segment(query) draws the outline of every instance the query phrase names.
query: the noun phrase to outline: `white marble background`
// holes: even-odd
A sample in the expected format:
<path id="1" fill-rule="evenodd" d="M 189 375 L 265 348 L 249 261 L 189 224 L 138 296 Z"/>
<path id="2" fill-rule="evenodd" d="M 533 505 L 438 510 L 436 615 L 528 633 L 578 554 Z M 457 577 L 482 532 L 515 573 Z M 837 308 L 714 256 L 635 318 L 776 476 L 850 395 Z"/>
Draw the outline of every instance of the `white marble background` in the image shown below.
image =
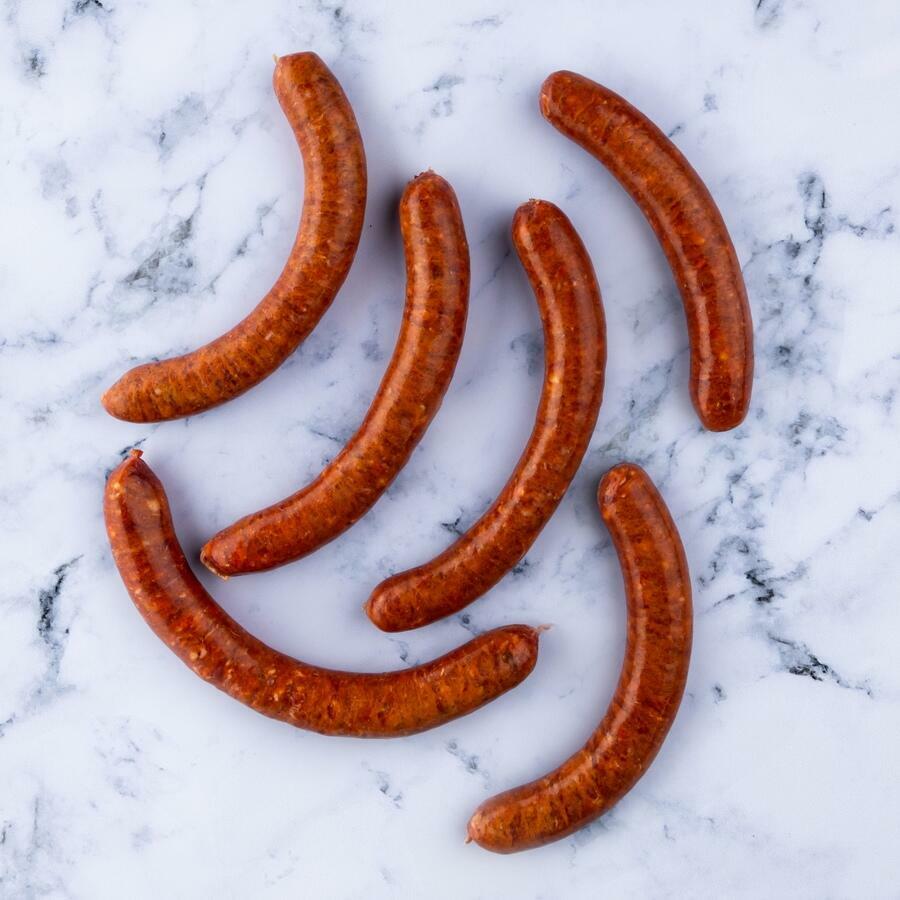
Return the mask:
<path id="1" fill-rule="evenodd" d="M 883 898 L 900 896 L 898 599 L 900 306 L 898 294 L 900 11 L 894 1 L 765 0 L 736 2 L 378 3 L 77 0 L 5 0 L 0 28 L 0 525 L 0 896 L 13 898 L 700 897 Z M 317 663 L 369 671 L 426 660 L 501 622 L 554 623 L 531 679 L 487 709 L 433 732 L 393 743 L 326 739 L 261 718 L 195 679 L 148 630 L 127 598 L 108 553 L 100 508 L 105 473 L 135 444 L 166 483 L 187 551 L 237 516 L 289 493 L 315 473 L 359 423 L 394 345 L 404 290 L 396 204 L 405 180 L 431 166 L 457 188 L 473 251 L 473 292 L 465 351 L 444 406 L 408 467 L 368 518 L 314 557 L 267 575 L 205 583 L 236 618 L 280 649 Z M 399 638 L 377 633 L 359 607 L 385 574 L 430 557 L 477 516 L 502 485 L 528 433 L 540 386 L 541 352 L 537 309 L 507 237 L 513 208 L 532 195 L 560 203 L 587 241 L 604 295 L 610 339 L 606 397 L 589 455 L 561 508 L 516 573 L 461 616 Z M 618 568 L 592 498 L 600 474 L 622 458 L 640 461 L 659 484 L 681 528 L 695 583 L 696 639 L 688 692 L 668 742 L 645 780 L 600 823 L 549 848 L 504 859 L 462 844 L 467 815 L 488 795 L 545 772 L 583 743 L 611 697 L 624 647 L 624 603 Z M 362 125 L 371 189 L 364 238 L 347 284 L 307 344 L 267 382 L 228 406 L 185 421 L 137 427 L 107 417 L 99 393 L 133 362 L 189 349 L 221 332 L 251 308 L 280 270 L 297 222 L 303 177 L 295 145 L 270 88 L 271 55 L 315 48 L 343 83 Z M 758 373 L 749 421 L 729 435 L 703 433 L 688 402 L 686 329 L 666 262 L 634 205 L 596 163 L 541 120 L 536 95 L 543 76 L 561 66 L 581 71 L 622 92 L 672 134 L 716 195 L 743 264 L 755 318 Z"/>

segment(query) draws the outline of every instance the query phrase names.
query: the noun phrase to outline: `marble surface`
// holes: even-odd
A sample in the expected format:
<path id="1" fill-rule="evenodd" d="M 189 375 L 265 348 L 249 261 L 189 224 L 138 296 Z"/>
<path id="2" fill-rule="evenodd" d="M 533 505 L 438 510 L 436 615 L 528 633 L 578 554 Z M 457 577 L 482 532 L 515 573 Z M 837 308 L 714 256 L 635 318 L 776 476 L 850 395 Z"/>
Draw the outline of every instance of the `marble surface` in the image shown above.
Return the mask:
<path id="1" fill-rule="evenodd" d="M 0 597 L 0 896 L 13 898 L 198 897 L 900 897 L 898 601 L 900 312 L 898 282 L 900 12 L 890 0 L 859 5 L 812 0 L 705 3 L 342 3 L 266 0 L 255 5 L 111 0 L 6 0 L 0 30 L 0 189 L 5 211 L 0 228 L 0 509 L 4 574 Z M 237 620 L 280 649 L 316 663 L 361 670 L 393 669 L 428 659 L 501 622 L 553 623 L 532 677 L 491 706 L 431 733 L 391 743 L 328 739 L 263 719 L 195 679 L 144 626 L 124 591 L 108 552 L 100 509 L 104 477 L 130 446 L 140 446 L 168 489 L 182 542 L 194 559 L 203 539 L 237 516 L 287 494 L 315 474 L 360 422 L 395 343 L 404 289 L 396 204 L 405 181 L 430 166 L 457 188 L 474 260 L 471 311 L 462 359 L 443 407 L 405 471 L 364 521 L 311 558 L 269 574 L 205 583 Z M 606 396 L 590 451 L 564 503 L 518 570 L 463 615 L 404 636 L 377 633 L 359 608 L 373 584 L 389 573 L 431 557 L 476 517 L 501 487 L 529 432 L 542 376 L 540 320 L 507 234 L 513 209 L 532 195 L 560 203 L 588 244 L 604 296 L 610 340 Z M 641 462 L 660 486 L 682 532 L 695 586 L 696 640 L 687 694 L 669 740 L 649 773 L 608 816 L 577 836 L 532 853 L 500 858 L 462 843 L 468 814 L 487 796 L 545 772 L 582 744 L 609 701 L 623 653 L 624 603 L 619 570 L 592 497 L 601 473 L 623 458 Z M 251 308 L 281 269 L 297 222 L 303 177 L 294 141 L 271 92 L 272 54 L 315 48 L 342 81 L 359 118 L 369 162 L 370 192 L 363 242 L 345 287 L 310 339 L 274 376 L 233 404 L 191 419 L 147 427 L 116 422 L 100 409 L 99 393 L 133 362 L 187 350 L 219 334 Z M 738 431 L 703 433 L 688 401 L 686 328 L 667 264 L 635 207 L 599 165 L 541 121 L 536 94 L 543 76 L 565 66 L 620 90 L 671 134 L 713 190 L 734 238 L 752 301 L 758 362 L 752 413 Z"/>

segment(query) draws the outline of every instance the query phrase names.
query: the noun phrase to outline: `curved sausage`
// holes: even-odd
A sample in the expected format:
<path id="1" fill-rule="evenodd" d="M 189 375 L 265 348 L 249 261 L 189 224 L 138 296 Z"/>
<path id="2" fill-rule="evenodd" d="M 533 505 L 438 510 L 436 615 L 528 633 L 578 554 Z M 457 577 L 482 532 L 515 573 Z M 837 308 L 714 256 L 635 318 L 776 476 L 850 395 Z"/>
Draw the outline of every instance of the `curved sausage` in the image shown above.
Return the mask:
<path id="1" fill-rule="evenodd" d="M 704 426 L 711 431 L 726 431 L 742 423 L 749 407 L 753 373 L 752 321 L 741 270 L 722 216 L 703 181 L 676 147 L 651 121 L 616 93 L 573 72 L 561 71 L 548 76 L 541 89 L 540 105 L 543 115 L 556 128 L 597 158 L 630 194 L 651 225 L 669 261 L 684 304 L 691 346 L 691 400 Z"/>
<path id="2" fill-rule="evenodd" d="M 496 629 L 429 663 L 402 671 L 380 674 L 358 674 L 313 667 L 274 650 L 248 633 L 209 596 L 192 572 L 177 541 L 164 488 L 135 450 L 108 478 L 104 506 L 107 530 L 117 568 L 134 603 L 155 634 L 195 673 L 229 695 L 262 714 L 322 734 L 367 737 L 395 737 L 435 727 L 474 710 L 518 684 L 532 671 L 538 650 L 538 630 L 519 625 Z"/>
<path id="3" fill-rule="evenodd" d="M 609 810 L 644 774 L 658 752 L 675 717 L 688 674 L 692 634 L 691 587 L 687 564 L 677 529 L 659 493 L 644 471 L 635 465 L 625 464 L 613 468 L 601 481 L 598 496 L 602 516 L 610 532 L 623 572 L 628 608 L 628 636 L 622 672 L 608 711 L 586 745 L 557 769 L 542 778 L 489 799 L 476 810 L 468 825 L 468 839 L 494 852 L 507 853 L 532 848 L 569 835 Z"/>
<path id="4" fill-rule="evenodd" d="M 418 627 L 458 611 L 490 589 L 523 557 L 558 505 L 580 463 L 592 435 L 602 397 L 606 351 L 604 318 L 600 295 L 589 256 L 569 220 L 555 205 L 534 199 L 516 210 L 511 237 L 538 301 L 545 338 L 545 371 L 543 388 L 533 431 L 517 466 L 497 499 L 479 520 L 448 549 L 426 565 L 392 576 L 375 588 L 365 607 L 370 618 L 381 630 L 398 631 Z"/>
<path id="5" fill-rule="evenodd" d="M 103 395 L 102 404 L 111 415 L 131 422 L 153 422 L 193 415 L 221 404 L 249 390 L 273 372 L 311 332 L 333 300 L 349 271 L 360 237 L 366 203 L 366 166 L 363 146 L 353 111 L 337 80 L 317 55 L 308 51 L 278 58 L 273 78 L 275 93 L 296 137 L 303 158 L 305 178 L 303 210 L 295 243 L 280 277 L 254 310 L 231 330 L 210 343 L 183 356 L 143 365 L 130 370 Z"/>
<path id="6" fill-rule="evenodd" d="M 453 188 L 438 175 L 426 171 L 408 184 L 399 206 L 407 269 L 406 303 L 399 338 L 391 361 L 363 423 L 341 452 L 313 482 L 279 503 L 246 516 L 218 533 L 202 548 L 201 559 L 210 570 L 224 577 L 273 568 L 310 553 L 351 526 L 370 509 L 402 469 L 438 409 L 452 377 L 462 344 L 467 312 L 469 285 L 469 253 L 461 216 Z"/>

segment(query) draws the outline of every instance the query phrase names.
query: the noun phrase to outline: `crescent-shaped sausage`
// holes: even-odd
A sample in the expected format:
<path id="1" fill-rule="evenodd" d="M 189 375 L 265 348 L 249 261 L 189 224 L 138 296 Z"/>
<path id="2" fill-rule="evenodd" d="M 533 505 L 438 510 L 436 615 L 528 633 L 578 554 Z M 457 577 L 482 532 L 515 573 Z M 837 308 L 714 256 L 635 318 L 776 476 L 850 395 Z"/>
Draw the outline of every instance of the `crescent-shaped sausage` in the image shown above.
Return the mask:
<path id="1" fill-rule="evenodd" d="M 646 772 L 665 739 L 680 704 L 688 672 L 692 633 L 691 584 L 683 548 L 675 525 L 659 493 L 645 472 L 636 465 L 622 464 L 609 471 L 600 483 L 598 497 L 601 514 L 610 532 L 623 572 L 628 608 L 628 636 L 622 672 L 608 711 L 586 745 L 557 769 L 535 781 L 493 797 L 478 808 L 468 824 L 468 839 L 491 851 L 507 853 L 528 849 L 565 837 L 588 824 L 613 806 Z"/>
<path id="2" fill-rule="evenodd" d="M 373 623 L 385 631 L 398 631 L 421 626 L 458 611 L 485 593 L 521 560 L 559 504 L 586 451 L 597 418 L 602 397 L 606 351 L 604 318 L 600 295 L 590 258 L 573 226 L 561 210 L 547 201 L 533 200 L 517 209 L 511 231 L 515 247 L 534 291 L 540 311 L 545 341 L 545 369 L 542 393 L 532 433 L 512 475 L 494 503 L 466 533 L 431 562 L 393 576 L 377 586 L 366 603 L 366 611 Z"/>
<path id="3" fill-rule="evenodd" d="M 394 737 L 430 729 L 474 710 L 518 684 L 533 670 L 538 648 L 538 630 L 521 625 L 491 630 L 437 660 L 405 670 L 381 674 L 359 674 L 325 669 L 303 663 L 265 645 L 242 628 L 207 593 L 192 572 L 177 541 L 164 488 L 136 449 L 108 478 L 104 506 L 107 531 L 116 565 L 135 606 L 155 633 L 197 675 L 254 710 L 297 727 L 324 734 L 363 737 Z"/>
<path id="4" fill-rule="evenodd" d="M 348 273 L 358 245 L 364 217 L 367 184 L 364 149 L 353 111 L 338 81 L 315 53 L 305 52 L 278 58 L 273 78 L 275 93 L 293 130 L 303 158 L 305 178 L 303 210 L 295 243 L 280 277 L 254 310 L 226 334 L 188 354 L 135 367 L 120 378 L 102 397 L 103 406 L 113 416 L 131 422 L 155 422 L 197 414 L 239 396 L 273 373 L 310 333 L 333 300 Z"/>
<path id="5" fill-rule="evenodd" d="M 740 425 L 747 413 L 751 395 L 753 371 L 752 321 L 741 269 L 722 216 L 703 181 L 672 142 L 647 117 L 614 92 L 576 73 L 561 71 L 548 76 L 541 89 L 540 105 L 543 115 L 555 127 L 598 159 L 630 194 L 650 223 L 667 257 L 684 304 L 691 347 L 691 400 L 704 426 L 711 431 L 725 431 Z"/>
<path id="6" fill-rule="evenodd" d="M 451 380 L 462 345 L 467 314 L 469 287 L 469 255 L 461 214 L 452 186 L 433 172 L 425 172 L 409 183 L 399 204 L 407 270 L 406 303 L 399 337 L 392 359 L 364 421 L 340 453 L 313 482 L 282 501 L 245 517 L 210 538 L 200 556 L 209 569 L 224 577 L 273 568 L 307 555 L 351 526 L 369 510 L 403 468 L 438 409 Z"/>

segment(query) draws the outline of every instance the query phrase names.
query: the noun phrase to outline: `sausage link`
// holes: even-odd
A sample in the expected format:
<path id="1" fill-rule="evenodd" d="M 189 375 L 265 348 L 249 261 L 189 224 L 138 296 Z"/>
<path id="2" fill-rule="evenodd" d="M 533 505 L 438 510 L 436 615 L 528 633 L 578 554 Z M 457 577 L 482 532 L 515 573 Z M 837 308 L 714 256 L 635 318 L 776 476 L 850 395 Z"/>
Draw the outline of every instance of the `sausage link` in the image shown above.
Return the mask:
<path id="1" fill-rule="evenodd" d="M 265 715 L 322 734 L 367 737 L 395 737 L 435 727 L 474 710 L 520 683 L 533 670 L 538 650 L 538 630 L 522 625 L 500 628 L 484 634 L 437 660 L 406 670 L 381 674 L 359 674 L 330 670 L 302 663 L 265 645 L 242 628 L 207 593 L 192 572 L 177 541 L 164 488 L 136 450 L 113 472 L 106 486 L 104 509 L 108 536 L 118 570 L 135 605 L 153 631 L 197 675 L 244 704 Z"/>
<path id="2" fill-rule="evenodd" d="M 469 286 L 469 254 L 461 214 L 452 187 L 434 172 L 425 172 L 408 184 L 399 206 L 407 269 L 407 293 L 402 325 L 394 354 L 365 420 L 338 456 L 306 487 L 266 509 L 248 515 L 211 537 L 201 552 L 201 560 L 212 571 L 224 577 L 273 568 L 310 553 L 351 526 L 371 508 L 405 465 L 438 409 L 452 377 L 462 345 L 467 313 Z"/>
<path id="3" fill-rule="evenodd" d="M 604 718 L 585 746 L 556 770 L 535 781 L 493 797 L 477 808 L 468 825 L 468 839 L 491 851 L 506 853 L 537 847 L 573 833 L 610 809 L 644 774 L 658 752 L 675 717 L 688 674 L 692 634 L 691 587 L 687 563 L 677 529 L 659 493 L 645 472 L 636 465 L 624 464 L 611 469 L 601 481 L 598 496 L 601 514 L 610 532 L 623 572 L 628 608 L 628 635 L 624 662 L 617 688 Z"/>
<path id="4" fill-rule="evenodd" d="M 602 397 L 606 351 L 604 318 L 600 295 L 589 256 L 569 220 L 555 205 L 534 199 L 516 210 L 511 236 L 538 301 L 545 338 L 545 369 L 543 389 L 532 434 L 515 470 L 492 506 L 456 543 L 426 565 L 394 575 L 375 588 L 365 607 L 370 618 L 381 630 L 398 631 L 418 627 L 458 611 L 490 589 L 523 557 L 558 505 L 578 467 L 592 435 Z"/>
<path id="5" fill-rule="evenodd" d="M 131 422 L 153 422 L 193 415 L 237 397 L 270 375 L 312 331 L 342 286 L 356 252 L 364 218 L 367 185 L 364 149 L 353 111 L 338 82 L 316 53 L 306 52 L 278 58 L 273 78 L 275 93 L 292 128 L 302 154 L 305 178 L 303 210 L 295 243 L 279 279 L 251 313 L 227 333 L 193 352 L 171 359 L 145 364 L 130 370 L 103 395 L 102 404 L 111 415 Z"/>
<path id="6" fill-rule="evenodd" d="M 711 431 L 726 431 L 739 425 L 748 413 L 753 375 L 752 320 L 741 270 L 722 216 L 703 181 L 676 147 L 649 119 L 614 92 L 576 73 L 561 71 L 550 75 L 541 87 L 540 104 L 543 115 L 556 128 L 597 158 L 630 194 L 655 231 L 671 267 L 684 304 L 691 347 L 691 400 L 704 426 Z"/>

